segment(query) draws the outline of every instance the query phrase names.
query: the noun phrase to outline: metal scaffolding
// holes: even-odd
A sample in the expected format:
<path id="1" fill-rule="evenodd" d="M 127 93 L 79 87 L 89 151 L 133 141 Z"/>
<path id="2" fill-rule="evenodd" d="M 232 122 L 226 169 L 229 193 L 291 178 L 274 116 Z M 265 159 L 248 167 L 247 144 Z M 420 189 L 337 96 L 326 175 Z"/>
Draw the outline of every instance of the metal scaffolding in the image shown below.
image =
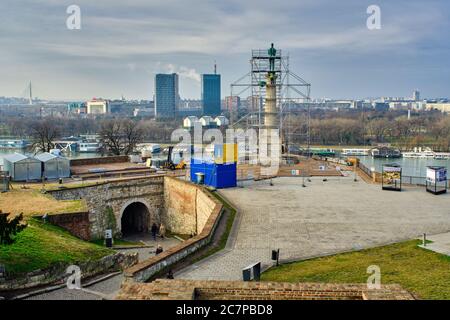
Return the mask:
<path id="1" fill-rule="evenodd" d="M 305 102 L 310 102 L 310 91 L 311 85 L 302 78 L 291 71 L 289 63 L 289 54 L 284 55 L 281 50 L 277 49 L 273 55 L 268 54 L 270 50 L 264 49 L 259 49 L 251 51 L 250 67 L 250 71 L 230 85 L 231 99 L 235 96 L 241 96 L 246 92 L 250 92 L 250 97 L 249 110 L 243 115 L 239 116 L 239 112 L 232 107 L 230 111 L 230 122 L 232 127 L 241 127 L 262 129 L 266 127 L 265 119 L 271 119 L 265 107 L 266 102 L 267 86 L 266 88 L 267 77 L 270 72 L 275 73 L 276 101 L 276 111 L 282 143 L 287 149 L 291 139 L 291 114 L 302 112 L 306 112 L 306 132 L 301 133 L 306 139 L 309 154 L 310 148 L 310 104 L 308 103 L 306 110 L 299 110 L 293 106 L 297 103 Z"/>

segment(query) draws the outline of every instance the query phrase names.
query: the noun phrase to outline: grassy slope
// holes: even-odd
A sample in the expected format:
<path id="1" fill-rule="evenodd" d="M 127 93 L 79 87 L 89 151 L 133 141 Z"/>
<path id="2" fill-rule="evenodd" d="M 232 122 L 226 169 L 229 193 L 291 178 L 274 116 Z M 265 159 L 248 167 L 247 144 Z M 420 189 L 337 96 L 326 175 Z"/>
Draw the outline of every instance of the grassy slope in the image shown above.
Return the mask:
<path id="1" fill-rule="evenodd" d="M 8 213 L 15 214 L 24 213 L 24 216 L 27 217 L 38 214 L 51 213 L 51 214 L 84 211 L 86 210 L 86 205 L 84 200 L 77 200 L 59 201 L 55 199 L 50 195 L 46 194 L 42 194 L 39 190 L 33 189 L 19 190 L 21 189 L 16 189 L 7 193 L 0 194 L 0 210 Z"/>
<path id="2" fill-rule="evenodd" d="M 389 284 L 396 283 L 401 285 L 406 289 L 416 294 L 423 299 L 450 299 L 450 257 L 439 254 L 417 247 L 418 241 L 409 241 L 407 242 L 349 253 L 342 254 L 283 265 L 277 268 L 273 268 L 262 274 L 262 281 L 299 282 L 355 283 L 365 283 L 369 275 L 366 271 L 369 265 L 378 265 L 381 270 L 381 284 Z"/>
<path id="3" fill-rule="evenodd" d="M 91 243 L 80 240 L 58 227 L 43 223 L 34 219 L 30 219 L 27 228 L 16 236 L 15 241 L 12 245 L 0 245 L 0 264 L 4 264 L 9 274 L 19 274 L 49 267 L 55 263 L 62 263 L 66 264 L 98 259 L 115 252 Z"/>

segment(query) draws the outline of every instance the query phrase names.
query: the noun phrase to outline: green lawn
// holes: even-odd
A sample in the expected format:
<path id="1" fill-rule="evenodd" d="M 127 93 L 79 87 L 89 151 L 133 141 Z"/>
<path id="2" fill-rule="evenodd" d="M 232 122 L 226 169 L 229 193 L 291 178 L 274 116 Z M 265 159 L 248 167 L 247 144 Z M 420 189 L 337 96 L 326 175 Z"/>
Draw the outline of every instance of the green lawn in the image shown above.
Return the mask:
<path id="1" fill-rule="evenodd" d="M 16 275 L 39 269 L 47 268 L 56 263 L 67 264 L 98 259 L 107 255 L 114 253 L 114 251 L 97 245 L 92 243 L 83 241 L 71 235 L 67 232 L 60 228 L 49 224 L 45 224 L 35 219 L 29 219 L 27 228 L 17 235 L 13 244 L 9 245 L 0 245 L 0 264 L 4 264 L 9 275 Z"/>
<path id="2" fill-rule="evenodd" d="M 369 265 L 379 265 L 381 272 L 381 284 L 399 284 L 422 299 L 450 299 L 450 257 L 417 247 L 420 242 L 415 240 L 396 244 L 359 251 L 287 264 L 273 268 L 263 273 L 261 279 L 265 281 L 292 282 L 314 282 L 337 283 L 366 283 L 369 274 L 365 273 Z"/>

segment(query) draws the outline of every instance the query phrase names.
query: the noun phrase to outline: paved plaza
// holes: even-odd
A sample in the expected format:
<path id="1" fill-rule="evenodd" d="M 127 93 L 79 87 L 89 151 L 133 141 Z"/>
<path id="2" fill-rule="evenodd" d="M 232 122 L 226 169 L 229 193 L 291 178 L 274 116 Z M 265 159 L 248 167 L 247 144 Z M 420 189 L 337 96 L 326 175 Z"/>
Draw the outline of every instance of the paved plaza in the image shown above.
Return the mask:
<path id="1" fill-rule="evenodd" d="M 175 274 L 176 278 L 206 280 L 210 279 L 227 280 L 237 280 L 242 278 L 242 268 L 259 261 L 266 265 L 271 264 L 270 255 L 272 249 L 280 249 L 280 259 L 286 261 L 295 260 L 366 248 L 416 238 L 424 233 L 431 235 L 450 231 L 450 194 L 436 196 L 426 192 L 423 187 L 404 187 L 403 192 L 382 191 L 380 185 L 369 184 L 361 180 L 354 182 L 352 177 L 328 178 L 326 182 L 321 178 L 312 178 L 303 189 L 301 178 L 275 178 L 271 187 L 268 181 L 261 181 L 242 188 L 224 189 L 219 192 L 238 208 L 239 212 L 232 238 L 228 243 L 226 249 Z"/>

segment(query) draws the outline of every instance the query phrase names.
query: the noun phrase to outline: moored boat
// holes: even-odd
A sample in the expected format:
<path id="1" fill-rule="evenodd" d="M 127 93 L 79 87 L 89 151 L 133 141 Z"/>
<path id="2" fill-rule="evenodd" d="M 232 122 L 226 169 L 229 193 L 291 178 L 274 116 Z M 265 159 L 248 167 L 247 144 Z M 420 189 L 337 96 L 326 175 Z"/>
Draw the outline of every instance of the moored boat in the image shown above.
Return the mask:
<path id="1" fill-rule="evenodd" d="M 370 154 L 371 152 L 372 157 L 377 158 L 401 158 L 402 156 L 402 154 L 399 149 L 397 149 L 386 147 L 379 147 L 381 148 L 377 148 L 371 149 Z"/>

